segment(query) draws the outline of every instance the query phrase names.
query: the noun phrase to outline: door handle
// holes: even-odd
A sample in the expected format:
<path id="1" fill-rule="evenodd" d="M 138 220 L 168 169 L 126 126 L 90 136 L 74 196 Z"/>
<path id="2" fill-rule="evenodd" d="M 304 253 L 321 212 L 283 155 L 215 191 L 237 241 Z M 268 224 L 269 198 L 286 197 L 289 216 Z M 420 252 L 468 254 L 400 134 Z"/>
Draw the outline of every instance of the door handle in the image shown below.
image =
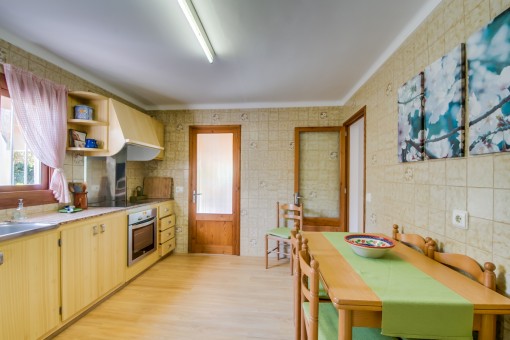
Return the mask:
<path id="1" fill-rule="evenodd" d="M 298 192 L 295 192 L 294 195 L 294 203 L 295 205 L 299 205 L 299 200 L 305 198 L 302 196 L 300 196 Z"/>
<path id="2" fill-rule="evenodd" d="M 95 225 L 92 227 L 93 233 L 93 235 L 97 235 L 98 233 L 98 229 L 97 225 Z"/>
<path id="3" fill-rule="evenodd" d="M 100 226 L 101 230 L 101 233 L 104 233 L 106 229 L 106 228 L 105 224 L 101 224 Z"/>
<path id="4" fill-rule="evenodd" d="M 192 202 L 195 203 L 196 203 L 196 197 L 200 195 L 202 195 L 202 193 L 197 193 L 196 190 L 193 190 L 192 197 Z"/>

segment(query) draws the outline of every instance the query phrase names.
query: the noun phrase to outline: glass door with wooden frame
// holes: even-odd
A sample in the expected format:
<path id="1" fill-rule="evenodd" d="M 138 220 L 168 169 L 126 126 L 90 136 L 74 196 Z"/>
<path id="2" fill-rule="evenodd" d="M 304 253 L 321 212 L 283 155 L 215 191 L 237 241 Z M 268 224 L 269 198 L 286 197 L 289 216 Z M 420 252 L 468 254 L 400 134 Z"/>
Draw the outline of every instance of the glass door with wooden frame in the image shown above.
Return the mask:
<path id="1" fill-rule="evenodd" d="M 240 126 L 190 126 L 190 164 L 189 209 L 189 251 L 193 253 L 231 254 L 240 255 L 240 218 L 239 214 L 240 198 Z"/>
<path id="2" fill-rule="evenodd" d="M 346 219 L 345 144 L 345 129 L 341 127 L 296 127 L 295 133 L 294 196 L 295 203 L 304 204 L 304 214 L 303 229 L 313 231 L 345 231 Z"/>

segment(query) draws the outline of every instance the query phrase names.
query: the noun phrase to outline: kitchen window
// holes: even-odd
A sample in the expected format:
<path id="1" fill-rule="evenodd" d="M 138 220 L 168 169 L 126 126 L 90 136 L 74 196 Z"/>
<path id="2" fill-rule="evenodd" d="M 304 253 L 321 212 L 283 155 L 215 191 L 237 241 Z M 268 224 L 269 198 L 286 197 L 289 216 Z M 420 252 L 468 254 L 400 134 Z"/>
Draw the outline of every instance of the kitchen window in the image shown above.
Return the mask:
<path id="1" fill-rule="evenodd" d="M 0 162 L 1 166 L 0 177 L 0 209 L 16 207 L 18 198 L 23 198 L 26 205 L 36 205 L 56 202 L 55 201 L 52 194 L 48 189 L 49 177 L 49 168 L 40 162 L 32 153 L 26 144 L 20 128 L 14 116 L 13 105 L 7 88 L 4 74 L 0 72 Z"/>

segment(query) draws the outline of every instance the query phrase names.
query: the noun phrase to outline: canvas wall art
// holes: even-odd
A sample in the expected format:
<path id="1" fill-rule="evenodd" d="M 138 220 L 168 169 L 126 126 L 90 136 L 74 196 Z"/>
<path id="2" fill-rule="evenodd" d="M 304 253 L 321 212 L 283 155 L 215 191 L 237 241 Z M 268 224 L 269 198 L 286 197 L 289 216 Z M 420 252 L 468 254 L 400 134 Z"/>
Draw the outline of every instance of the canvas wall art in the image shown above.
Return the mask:
<path id="1" fill-rule="evenodd" d="M 465 47 L 462 43 L 449 53 L 434 62 L 424 69 L 425 87 L 425 112 L 424 117 L 425 139 L 424 150 L 425 158 L 430 159 L 458 157 L 464 156 L 464 134 L 465 124 L 464 120 L 465 98 Z"/>
<path id="2" fill-rule="evenodd" d="M 469 74 L 469 150 L 472 155 L 509 151 L 510 145 L 510 10 L 506 10 L 486 26 L 469 38 L 466 45 Z"/>
<path id="3" fill-rule="evenodd" d="M 424 76 L 422 71 L 421 73 L 409 80 L 398 89 L 398 158 L 399 162 L 406 162 L 423 160 L 424 127 L 423 116 L 424 82 Z"/>

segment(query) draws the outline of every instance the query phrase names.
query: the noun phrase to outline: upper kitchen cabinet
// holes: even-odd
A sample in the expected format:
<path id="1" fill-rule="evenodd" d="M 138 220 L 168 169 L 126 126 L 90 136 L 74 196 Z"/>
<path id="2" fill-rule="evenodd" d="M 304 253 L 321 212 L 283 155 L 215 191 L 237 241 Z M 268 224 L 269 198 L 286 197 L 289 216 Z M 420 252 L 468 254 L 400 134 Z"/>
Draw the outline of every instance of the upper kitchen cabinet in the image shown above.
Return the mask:
<path id="1" fill-rule="evenodd" d="M 109 111 L 108 98 L 94 93 L 79 91 L 68 93 L 68 107 L 67 111 L 68 135 L 67 150 L 78 151 L 84 151 L 91 155 L 108 152 L 109 138 Z M 83 146 L 78 146 L 73 142 L 72 135 L 73 131 L 83 138 L 85 133 L 87 138 L 96 140 L 98 144 L 98 148 L 87 148 Z M 75 119 L 75 106 L 84 105 L 92 108 L 93 111 L 90 119 Z"/>
<path id="2" fill-rule="evenodd" d="M 154 159 L 163 159 L 164 127 L 162 123 L 143 113 L 129 106 L 114 99 L 88 92 L 70 92 L 68 96 L 68 143 L 67 150 L 84 152 L 86 156 L 113 156 L 126 147 L 128 160 L 144 161 Z M 76 119 L 74 109 L 78 105 L 84 105 L 92 108 L 93 112 L 91 119 Z M 89 148 L 84 145 L 77 146 L 73 140 L 73 132 L 75 138 L 90 139 L 96 139 L 98 148 Z"/>

